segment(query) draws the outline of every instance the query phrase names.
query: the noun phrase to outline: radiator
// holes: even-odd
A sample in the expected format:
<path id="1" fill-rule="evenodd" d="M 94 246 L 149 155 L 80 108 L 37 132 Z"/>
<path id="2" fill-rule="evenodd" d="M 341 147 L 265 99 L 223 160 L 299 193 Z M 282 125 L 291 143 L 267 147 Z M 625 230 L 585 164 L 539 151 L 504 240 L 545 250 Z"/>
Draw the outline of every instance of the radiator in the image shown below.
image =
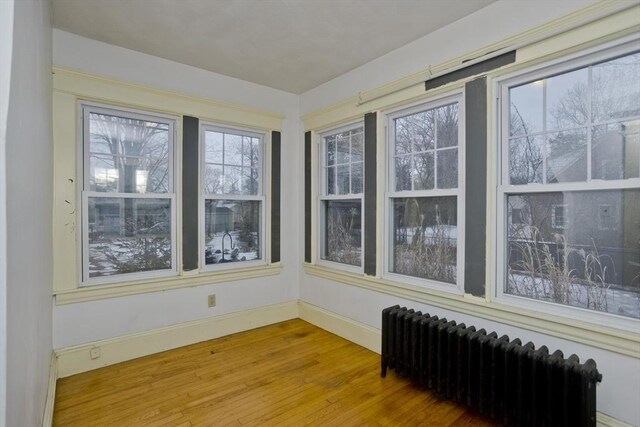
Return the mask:
<path id="1" fill-rule="evenodd" d="M 381 376 L 385 377 L 388 368 L 434 391 L 441 396 L 466 405 L 506 425 L 529 426 L 596 426 L 596 383 L 601 382 L 602 376 L 591 358 L 581 365 L 576 354 L 566 359 L 560 350 L 550 354 L 546 345 L 536 349 L 533 343 L 522 344 L 520 339 L 512 339 L 469 326 L 396 305 L 382 310 Z"/>

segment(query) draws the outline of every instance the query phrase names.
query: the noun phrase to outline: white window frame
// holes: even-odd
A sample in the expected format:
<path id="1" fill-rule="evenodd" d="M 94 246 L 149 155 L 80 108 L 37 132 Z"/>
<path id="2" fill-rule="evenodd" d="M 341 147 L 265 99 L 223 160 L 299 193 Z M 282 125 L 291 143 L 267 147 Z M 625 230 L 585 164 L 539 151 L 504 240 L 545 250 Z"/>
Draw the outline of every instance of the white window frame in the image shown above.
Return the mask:
<path id="1" fill-rule="evenodd" d="M 79 287 L 131 282 L 134 281 L 175 276 L 179 275 L 178 258 L 176 189 L 178 185 L 175 166 L 178 118 L 173 116 L 110 105 L 91 102 L 81 101 L 78 105 L 78 130 L 80 150 L 78 152 L 78 175 L 79 179 L 78 192 L 78 198 L 81 202 L 80 217 L 79 222 L 82 228 L 79 234 L 78 257 L 80 261 L 79 276 Z M 89 236 L 89 215 L 88 202 L 90 197 L 108 198 L 165 199 L 170 200 L 171 206 L 171 269 L 131 273 L 116 274 L 108 276 L 89 277 L 89 262 L 88 258 Z M 88 190 L 89 178 L 90 152 L 89 147 L 90 141 L 89 116 L 92 113 L 112 115 L 139 120 L 145 120 L 168 125 L 168 166 L 169 170 L 168 189 L 167 193 L 136 193 L 102 192 Z"/>
<path id="2" fill-rule="evenodd" d="M 316 264 L 324 266 L 349 271 L 356 273 L 363 273 L 364 269 L 364 206 L 365 170 L 366 166 L 364 158 L 365 141 L 364 138 L 364 121 L 353 122 L 336 128 L 319 131 L 317 135 L 318 155 L 319 162 L 318 173 L 318 201 L 317 205 L 318 231 Z M 342 195 L 334 194 L 328 194 L 327 187 L 327 177 L 326 172 L 327 166 L 325 138 L 337 134 L 357 129 L 362 127 L 363 166 L 362 189 L 362 193 L 351 193 Z M 361 212 L 360 232 L 361 240 L 360 265 L 356 266 L 329 260 L 322 258 L 326 248 L 325 236 L 326 224 L 325 211 L 324 206 L 326 201 L 338 201 L 340 200 L 360 200 Z M 337 189 L 337 177 L 334 182 Z M 337 162 L 335 166 L 337 175 Z"/>
<path id="3" fill-rule="evenodd" d="M 640 320 L 605 312 L 509 294 L 504 291 L 507 281 L 506 257 L 507 209 L 507 195 L 512 194 L 532 194 L 562 192 L 635 189 L 640 188 L 640 178 L 633 178 L 613 180 L 590 179 L 591 171 L 591 162 L 590 121 L 588 125 L 587 166 L 587 180 L 582 182 L 552 183 L 534 183 L 515 185 L 510 184 L 508 157 L 509 122 L 503 118 L 503 113 L 509 111 L 509 88 L 574 70 L 640 51 L 640 37 L 634 35 L 530 67 L 524 70 L 504 75 L 494 80 L 493 89 L 496 108 L 495 120 L 496 150 L 496 199 L 495 204 L 496 214 L 495 229 L 497 230 L 494 245 L 496 257 L 495 266 L 496 271 L 495 280 L 496 286 L 491 297 L 498 302 L 524 309 L 530 310 L 594 324 L 604 325 L 625 330 L 640 331 Z"/>
<path id="4" fill-rule="evenodd" d="M 254 129 L 224 125 L 208 122 L 201 122 L 199 136 L 199 160 L 198 181 L 199 189 L 198 226 L 199 268 L 199 272 L 210 272 L 263 266 L 267 264 L 266 241 L 266 214 L 267 204 L 265 194 L 265 154 L 270 143 L 269 134 Z M 259 232 L 260 244 L 260 259 L 248 261 L 231 262 L 222 264 L 213 264 L 207 265 L 205 256 L 206 242 L 204 237 L 205 229 L 204 213 L 206 200 L 226 200 L 249 201 L 259 201 L 261 205 L 260 210 Z M 205 166 L 205 134 L 208 131 L 218 132 L 260 139 L 260 147 L 258 167 L 258 188 L 257 195 L 244 195 L 210 194 L 205 193 L 202 179 Z"/>
<path id="5" fill-rule="evenodd" d="M 386 160 L 385 169 L 386 185 L 384 197 L 384 210 L 385 214 L 383 240 L 383 277 L 392 281 L 414 285 L 420 287 L 438 290 L 456 294 L 464 294 L 465 214 L 465 135 L 466 131 L 465 120 L 465 92 L 462 88 L 413 104 L 384 112 L 385 122 L 386 144 Z M 457 201 L 457 217 L 456 236 L 457 254 L 456 283 L 453 284 L 391 272 L 393 252 L 393 221 L 392 198 L 421 197 L 443 197 L 445 196 L 455 196 Z M 458 103 L 458 186 L 454 189 L 443 189 L 400 191 L 395 191 L 395 144 L 394 119 L 448 105 L 453 103 Z M 437 163 L 434 163 L 434 185 L 437 185 Z"/>

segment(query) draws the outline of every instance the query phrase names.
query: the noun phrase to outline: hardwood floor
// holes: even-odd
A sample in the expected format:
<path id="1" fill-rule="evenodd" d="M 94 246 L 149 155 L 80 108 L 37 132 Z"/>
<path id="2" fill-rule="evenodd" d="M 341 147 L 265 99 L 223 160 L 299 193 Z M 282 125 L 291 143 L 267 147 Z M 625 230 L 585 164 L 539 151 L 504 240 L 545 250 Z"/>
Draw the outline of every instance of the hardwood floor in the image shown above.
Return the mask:
<path id="1" fill-rule="evenodd" d="M 56 392 L 54 426 L 222 426 L 226 425 L 295 426 L 309 425 L 338 426 L 382 425 L 491 426 L 491 422 L 453 403 L 438 399 L 433 393 L 415 386 L 391 372 L 384 379 L 379 376 L 379 355 L 298 319 L 176 349 L 58 380 Z"/>

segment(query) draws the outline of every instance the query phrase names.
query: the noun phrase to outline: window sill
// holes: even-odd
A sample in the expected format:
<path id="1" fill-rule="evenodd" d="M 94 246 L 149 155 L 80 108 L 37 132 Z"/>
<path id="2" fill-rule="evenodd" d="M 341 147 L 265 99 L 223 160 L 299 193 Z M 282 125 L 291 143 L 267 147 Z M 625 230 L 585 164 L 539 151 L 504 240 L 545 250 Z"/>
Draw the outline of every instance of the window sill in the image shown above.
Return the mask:
<path id="1" fill-rule="evenodd" d="M 472 296 L 468 294 L 460 295 L 423 288 L 413 285 L 341 271 L 311 264 L 304 264 L 304 270 L 307 274 L 422 303 L 509 325 L 611 351 L 636 358 L 640 358 L 640 335 L 626 331 L 539 312 L 520 308 Z"/>
<path id="2" fill-rule="evenodd" d="M 242 280 L 276 275 L 280 274 L 282 268 L 281 263 L 256 267 L 204 273 L 190 272 L 174 277 L 106 285 L 98 285 L 63 291 L 54 291 L 55 305 L 60 305 L 77 303 L 116 297 L 147 293 L 226 282 Z"/>

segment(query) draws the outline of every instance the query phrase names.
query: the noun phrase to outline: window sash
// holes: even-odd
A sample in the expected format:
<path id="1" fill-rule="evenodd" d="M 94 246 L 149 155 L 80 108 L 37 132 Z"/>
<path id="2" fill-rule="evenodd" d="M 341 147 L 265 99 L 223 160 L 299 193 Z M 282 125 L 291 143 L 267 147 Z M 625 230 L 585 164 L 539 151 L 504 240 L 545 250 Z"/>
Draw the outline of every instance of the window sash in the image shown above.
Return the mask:
<path id="1" fill-rule="evenodd" d="M 268 257 L 266 250 L 268 246 L 266 242 L 267 236 L 266 228 L 267 224 L 267 202 L 264 194 L 265 186 L 265 153 L 267 152 L 268 138 L 267 134 L 250 129 L 220 126 L 216 124 L 201 122 L 199 136 L 199 178 L 198 223 L 199 271 L 207 272 L 246 268 L 266 265 Z M 207 200 L 222 200 L 255 201 L 259 202 L 260 210 L 259 226 L 260 240 L 259 248 L 260 254 L 260 259 L 248 261 L 232 262 L 221 264 L 206 264 L 205 217 L 205 204 Z M 254 195 L 230 194 L 215 194 L 205 193 L 203 178 L 204 169 L 206 164 L 214 164 L 205 161 L 206 143 L 206 131 L 255 138 L 259 141 L 258 180 L 258 192 Z"/>
<path id="2" fill-rule="evenodd" d="M 178 274 L 177 231 L 177 215 L 175 185 L 175 167 L 176 121 L 175 117 L 131 109 L 89 102 L 80 102 L 77 107 L 79 111 L 78 134 L 81 139 L 79 144 L 81 148 L 78 158 L 78 174 L 81 178 L 78 194 L 81 207 L 79 213 L 81 228 L 79 235 L 78 256 L 80 263 L 78 274 L 79 287 L 84 287 L 128 282 L 133 281 L 174 276 Z M 166 199 L 170 200 L 171 228 L 170 232 L 171 246 L 171 269 L 117 274 L 94 277 L 89 277 L 89 213 L 88 204 L 89 198 L 97 198 Z M 168 126 L 168 191 L 160 193 L 147 192 L 143 193 L 102 192 L 90 191 L 90 158 L 93 153 L 90 149 L 90 114 L 101 114 L 124 118 L 164 124 Z"/>
<path id="3" fill-rule="evenodd" d="M 498 302 L 551 314 L 628 330 L 640 331 L 640 321 L 626 316 L 531 298 L 510 294 L 505 291 L 507 280 L 507 252 L 508 196 L 515 194 L 533 194 L 635 189 L 640 188 L 640 178 L 614 179 L 610 180 L 592 179 L 591 142 L 591 129 L 596 126 L 638 119 L 638 115 L 613 120 L 593 121 L 590 101 L 589 106 L 588 122 L 583 126 L 575 126 L 576 129 L 587 128 L 587 180 L 575 182 L 546 183 L 510 184 L 509 165 L 509 123 L 510 100 L 509 89 L 529 82 L 552 77 L 556 75 L 586 67 L 590 70 L 593 65 L 615 59 L 638 51 L 640 44 L 637 39 L 630 42 L 625 40 L 565 57 L 552 63 L 536 67 L 528 71 L 503 76 L 494 82 L 494 92 L 498 98 L 496 120 L 499 145 L 497 150 L 498 160 L 498 172 L 496 182 L 497 192 L 495 205 L 496 213 L 495 223 L 497 234 L 495 241 L 496 265 L 495 289 L 492 296 Z M 545 135 L 551 133 L 543 130 L 534 135 Z M 542 115 L 546 121 L 546 109 Z M 542 171 L 546 173 L 546 164 Z M 592 92 L 591 85 L 588 93 Z"/>
<path id="4" fill-rule="evenodd" d="M 177 222 L 176 195 L 172 194 L 139 194 L 140 197 L 135 193 L 115 193 L 93 192 L 82 192 L 81 211 L 82 209 L 82 244 L 80 248 L 82 262 L 81 275 L 81 286 L 90 286 L 108 284 L 174 276 L 178 274 L 178 264 L 177 243 L 175 237 L 177 233 Z M 89 264 L 89 198 L 118 199 L 163 199 L 170 200 L 170 204 L 171 226 L 170 230 L 171 248 L 171 268 L 167 269 L 129 273 L 116 274 L 104 276 L 90 277 Z"/>
<path id="5" fill-rule="evenodd" d="M 386 113 L 386 159 L 386 190 L 384 199 L 386 218 L 384 222 L 383 267 L 383 276 L 397 282 L 410 284 L 422 287 L 426 287 L 451 293 L 464 294 L 464 227 L 465 223 L 464 180 L 465 154 L 464 93 L 462 89 L 452 93 L 450 92 L 426 102 Z M 392 272 L 394 251 L 393 244 L 393 236 L 394 218 L 392 210 L 394 199 L 403 198 L 433 198 L 455 196 L 457 201 L 456 274 L 456 283 L 454 284 Z M 458 137 L 457 146 L 439 147 L 434 143 L 434 148 L 424 151 L 434 153 L 448 150 L 457 149 L 458 155 L 458 179 L 456 188 L 437 188 L 437 170 L 434 170 L 434 188 L 426 190 L 408 190 L 396 191 L 395 159 L 406 154 L 397 155 L 395 148 L 396 140 L 395 119 L 446 106 L 457 103 L 458 109 Z M 415 155 L 421 152 L 412 152 L 407 155 Z M 432 167 L 437 168 L 435 161 Z"/>
<path id="6" fill-rule="evenodd" d="M 318 221 L 317 228 L 318 233 L 316 262 L 321 265 L 362 274 L 364 267 L 364 171 L 365 167 L 364 156 L 365 145 L 364 134 L 364 123 L 358 122 L 320 132 L 317 136 L 317 143 L 319 155 L 318 175 L 319 179 L 317 202 Z M 322 258 L 326 251 L 326 232 L 327 226 L 325 208 L 327 201 L 359 200 L 361 212 L 360 234 L 361 238 L 360 247 L 360 266 L 355 266 Z M 355 135 L 362 134 L 362 160 L 339 163 L 337 157 L 337 145 L 336 148 L 336 157 L 333 165 L 328 165 L 327 156 L 327 139 L 346 132 L 358 131 Z M 337 194 L 337 166 L 349 166 L 349 194 Z M 362 164 L 362 191 L 357 193 L 351 193 L 352 183 L 352 168 L 353 164 Z M 332 167 L 335 174 L 334 178 L 335 194 L 329 194 L 327 186 L 327 170 Z"/>
<path id="7" fill-rule="evenodd" d="M 89 191 L 90 179 L 90 159 L 91 155 L 100 154 L 90 150 L 90 125 L 89 127 L 90 114 L 101 114 L 125 118 L 164 124 L 168 126 L 168 191 L 165 193 L 148 193 L 151 194 L 175 194 L 175 169 L 176 119 L 172 117 L 168 116 L 152 114 L 130 109 L 106 106 L 99 104 L 83 102 L 79 107 L 82 113 L 82 170 L 81 176 L 83 177 L 81 189 L 84 191 Z M 121 157 L 132 158 L 136 156 L 127 156 L 121 155 Z M 103 194 L 113 194 L 113 192 L 100 192 Z M 130 193 L 133 194 L 143 194 L 141 193 Z"/>
<path id="8" fill-rule="evenodd" d="M 348 198 L 356 198 L 353 196 L 362 196 L 364 192 L 364 170 L 365 166 L 364 161 L 364 124 L 360 122 L 347 125 L 322 132 L 318 134 L 319 158 L 319 180 L 318 193 L 321 198 L 334 198 L 338 200 L 344 196 Z M 336 148 L 336 157 L 333 164 L 329 165 L 327 159 L 327 139 L 346 132 L 358 131 L 355 135 L 362 134 L 362 160 L 354 161 L 351 159 L 347 162 L 338 162 L 337 155 L 337 145 Z M 337 171 L 339 166 L 349 166 L 349 193 L 338 194 Z M 353 165 L 362 164 L 362 191 L 355 193 L 351 192 L 353 184 Z M 333 168 L 335 193 L 329 194 L 327 183 L 329 168 Z"/>
<path id="9" fill-rule="evenodd" d="M 208 123 L 201 123 L 200 136 L 200 142 L 199 159 L 200 167 L 199 180 L 200 194 L 205 195 L 209 198 L 214 198 L 218 196 L 223 196 L 223 198 L 228 198 L 240 196 L 247 197 L 261 197 L 264 192 L 264 167 L 266 147 L 266 135 L 252 130 L 232 127 L 224 127 Z M 224 156 L 221 163 L 217 162 L 206 162 L 206 132 L 215 132 L 227 135 L 255 138 L 259 139 L 259 158 L 257 166 L 258 172 L 258 186 L 256 195 L 240 195 L 221 193 L 205 193 L 203 181 L 203 175 L 206 165 L 215 165 L 225 167 L 241 167 L 244 169 L 251 169 L 250 166 L 243 166 L 224 163 Z"/>
<path id="10" fill-rule="evenodd" d="M 337 268 L 362 274 L 364 266 L 364 197 L 361 195 L 357 196 L 349 195 L 344 195 L 337 197 L 321 197 L 318 204 L 319 208 L 318 223 L 319 236 L 318 241 L 318 251 L 317 262 L 318 264 Z M 360 242 L 360 265 L 356 266 L 331 260 L 324 258 L 326 251 L 328 242 L 326 240 L 327 227 L 326 208 L 326 203 L 333 201 L 342 201 L 356 200 L 360 202 L 360 211 L 361 215 L 360 230 L 361 241 Z"/>

